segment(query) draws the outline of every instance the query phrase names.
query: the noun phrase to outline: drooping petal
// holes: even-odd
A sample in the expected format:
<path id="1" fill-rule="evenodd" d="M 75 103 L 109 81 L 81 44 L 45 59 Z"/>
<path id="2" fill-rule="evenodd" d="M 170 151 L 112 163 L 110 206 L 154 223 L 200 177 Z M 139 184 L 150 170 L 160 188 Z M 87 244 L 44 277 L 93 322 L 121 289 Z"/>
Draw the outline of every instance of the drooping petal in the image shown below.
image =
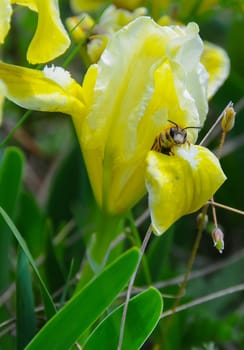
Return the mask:
<path id="1" fill-rule="evenodd" d="M 36 4 L 36 8 L 38 12 L 38 21 L 37 28 L 35 32 L 34 36 L 28 48 L 27 54 L 27 58 L 29 62 L 33 64 L 40 63 L 44 63 L 54 59 L 64 53 L 70 44 L 70 40 L 68 35 L 62 23 L 60 18 L 58 5 L 57 0 L 37 0 L 30 2 L 30 6 L 34 7 L 33 3 Z M 28 5 L 28 1 L 24 1 L 24 4 Z"/>
<path id="2" fill-rule="evenodd" d="M 70 77 L 69 73 L 62 68 L 58 67 L 45 68 L 44 71 L 40 71 L 7 64 L 0 62 L 0 93 L 2 94 L 17 104 L 25 108 L 36 110 L 53 112 L 57 111 L 69 114 L 75 117 L 80 116 L 84 113 L 84 104 L 82 100 L 82 88 Z"/>
<path id="3" fill-rule="evenodd" d="M 12 8 L 10 2 L 10 0 L 1 0 L 0 3 L 0 44 L 2 44 L 8 32 L 10 27 L 10 23 L 12 12 Z"/>
<path id="4" fill-rule="evenodd" d="M 230 62 L 229 58 L 227 54 L 223 49 L 218 46 L 208 42 L 204 42 L 204 50 L 201 57 L 201 62 L 205 67 L 209 75 L 208 88 L 208 98 L 211 98 L 228 77 L 230 69 Z"/>
<path id="5" fill-rule="evenodd" d="M 181 217 L 196 211 L 202 207 L 206 202 L 213 195 L 226 179 L 218 160 L 213 153 L 204 147 L 187 144 L 173 148 L 174 155 L 169 156 L 153 151 L 149 152 L 147 157 L 146 184 L 149 195 L 149 205 L 151 213 L 151 218 L 153 230 L 155 234 L 159 235 L 163 233 L 176 221 Z"/>

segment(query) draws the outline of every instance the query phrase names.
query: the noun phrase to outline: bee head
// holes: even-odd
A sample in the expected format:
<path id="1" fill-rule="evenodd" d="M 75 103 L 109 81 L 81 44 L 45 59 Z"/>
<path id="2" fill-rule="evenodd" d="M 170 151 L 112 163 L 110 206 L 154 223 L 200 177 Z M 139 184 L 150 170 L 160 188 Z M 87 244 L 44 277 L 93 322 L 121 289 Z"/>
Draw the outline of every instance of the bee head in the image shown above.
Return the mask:
<path id="1" fill-rule="evenodd" d="M 170 132 L 169 130 L 170 135 L 176 144 L 182 144 L 186 142 L 187 140 L 187 132 L 186 130 L 191 128 L 200 129 L 201 127 L 196 126 L 191 126 L 183 128 L 179 127 L 176 123 L 170 120 L 167 120 L 171 123 L 175 125 L 175 126 L 170 128 Z"/>

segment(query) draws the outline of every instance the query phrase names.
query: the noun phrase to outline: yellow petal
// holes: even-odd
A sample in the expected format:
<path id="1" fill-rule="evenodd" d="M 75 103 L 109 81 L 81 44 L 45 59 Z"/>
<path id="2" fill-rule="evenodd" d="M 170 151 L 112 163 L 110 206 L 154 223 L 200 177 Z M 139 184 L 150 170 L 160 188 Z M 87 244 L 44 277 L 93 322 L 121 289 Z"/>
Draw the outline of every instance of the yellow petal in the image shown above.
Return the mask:
<path id="1" fill-rule="evenodd" d="M 69 114 L 75 117 L 78 116 L 82 116 L 84 109 L 84 104 L 82 100 L 82 88 L 70 77 L 69 73 L 62 68 L 58 67 L 45 68 L 44 71 L 39 71 L 7 64 L 0 62 L 0 93 L 7 97 L 17 104 L 25 108 L 43 111 L 57 111 Z"/>
<path id="2" fill-rule="evenodd" d="M 149 194 L 149 202 L 153 231 L 158 235 L 163 233 L 176 221 L 181 217 L 196 211 L 202 207 L 212 196 L 222 184 L 226 178 L 217 159 L 214 154 L 204 147 L 187 144 L 179 146 L 173 148 L 174 155 L 169 156 L 153 151 L 149 152 L 147 159 L 146 184 Z"/>
<path id="3" fill-rule="evenodd" d="M 29 62 L 33 64 L 40 63 L 44 63 L 54 59 L 64 53 L 70 44 L 70 40 L 68 35 L 61 21 L 59 13 L 58 5 L 56 0 L 41 0 L 36 2 L 38 14 L 38 22 L 36 31 L 32 40 L 28 48 L 27 54 L 27 58 Z"/>
<path id="4" fill-rule="evenodd" d="M 204 50 L 201 57 L 201 62 L 205 67 L 209 75 L 208 90 L 208 98 L 211 98 L 222 84 L 223 84 L 229 74 L 230 68 L 230 62 L 229 58 L 227 54 L 223 49 L 218 46 L 208 42 L 204 42 Z"/>
<path id="5" fill-rule="evenodd" d="M 8 32 L 10 27 L 10 23 L 12 12 L 12 8 L 10 4 L 10 0 L 1 0 L 0 3 L 0 44 L 2 44 Z"/>
<path id="6" fill-rule="evenodd" d="M 198 77 L 199 60 L 201 52 L 201 41 L 198 35 L 198 27 L 192 23 L 189 27 L 160 27 L 151 19 L 144 17 L 141 16 L 113 35 L 98 64 L 90 67 L 86 76 L 83 87 L 86 102 L 89 107 L 89 112 L 78 132 L 80 142 L 94 192 L 98 202 L 102 207 L 111 213 L 117 213 L 125 210 L 134 205 L 145 192 L 145 186 L 143 178 L 146 155 L 151 148 L 155 138 L 165 126 L 170 113 L 185 119 L 181 121 L 181 127 L 199 125 L 199 109 L 194 103 L 195 99 L 190 96 L 190 82 Z M 199 81 L 197 88 L 202 88 Z M 191 72 L 195 77 L 191 79 Z M 172 89 L 174 96 L 170 96 Z M 196 96 L 197 91 L 191 94 Z"/>

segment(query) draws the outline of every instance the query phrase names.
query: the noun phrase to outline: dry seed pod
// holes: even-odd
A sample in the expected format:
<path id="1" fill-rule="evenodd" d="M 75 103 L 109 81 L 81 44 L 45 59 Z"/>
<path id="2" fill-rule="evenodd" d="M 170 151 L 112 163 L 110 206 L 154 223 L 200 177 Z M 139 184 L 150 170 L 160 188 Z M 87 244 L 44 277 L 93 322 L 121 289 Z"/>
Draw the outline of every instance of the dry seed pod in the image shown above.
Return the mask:
<path id="1" fill-rule="evenodd" d="M 235 117 L 236 113 L 233 107 L 233 102 L 226 110 L 222 119 L 221 126 L 222 124 L 222 130 L 227 133 L 228 132 L 234 127 L 235 121 Z"/>

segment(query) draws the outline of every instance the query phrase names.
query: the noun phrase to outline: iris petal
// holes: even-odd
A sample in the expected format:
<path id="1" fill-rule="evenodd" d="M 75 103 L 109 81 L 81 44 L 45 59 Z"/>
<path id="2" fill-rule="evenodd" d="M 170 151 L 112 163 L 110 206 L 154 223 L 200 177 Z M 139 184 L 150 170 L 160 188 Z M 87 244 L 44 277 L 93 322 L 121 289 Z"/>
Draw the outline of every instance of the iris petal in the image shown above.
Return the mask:
<path id="1" fill-rule="evenodd" d="M 32 69 L 25 68 L 7 64 L 0 62 L 0 93 L 1 93 L 17 104 L 25 108 L 43 111 L 57 111 L 81 117 L 84 109 L 84 105 L 81 98 L 82 96 L 82 89 L 69 75 L 69 73 L 62 69 L 49 68 L 50 72 L 46 69 L 44 72 Z"/>
<path id="2" fill-rule="evenodd" d="M 153 231 L 158 235 L 163 233 L 176 221 L 181 217 L 196 211 L 202 207 L 206 202 L 213 195 L 226 179 L 218 160 L 213 153 L 204 147 L 187 144 L 179 146 L 173 148 L 174 155 L 170 156 L 153 151 L 149 152 L 147 157 L 146 184 L 149 195 L 149 202 Z"/>
<path id="3" fill-rule="evenodd" d="M 204 50 L 201 59 L 202 64 L 204 65 L 209 75 L 208 88 L 208 98 L 211 98 L 216 92 L 226 79 L 228 77 L 230 69 L 230 63 L 229 58 L 227 54 L 223 49 L 218 46 L 208 42 L 204 42 Z"/>
<path id="4" fill-rule="evenodd" d="M 38 20 L 37 28 L 34 36 L 28 48 L 27 57 L 28 61 L 33 64 L 38 63 L 44 63 L 49 61 L 59 56 L 64 53 L 70 44 L 70 40 L 68 35 L 60 19 L 58 6 L 56 0 L 43 0 L 37 2 Z"/>
<path id="5" fill-rule="evenodd" d="M 12 12 L 12 8 L 10 4 L 10 0 L 1 0 L 0 3 L 0 44 L 2 44 L 8 32 L 10 27 L 10 23 Z"/>

